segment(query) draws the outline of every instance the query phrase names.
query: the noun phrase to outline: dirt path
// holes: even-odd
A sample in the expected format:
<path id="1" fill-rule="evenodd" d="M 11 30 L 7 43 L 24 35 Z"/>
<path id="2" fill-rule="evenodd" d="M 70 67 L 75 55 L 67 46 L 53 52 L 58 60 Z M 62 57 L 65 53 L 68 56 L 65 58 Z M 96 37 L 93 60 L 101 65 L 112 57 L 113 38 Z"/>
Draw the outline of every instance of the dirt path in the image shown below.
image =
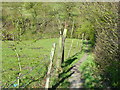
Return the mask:
<path id="1" fill-rule="evenodd" d="M 71 72 L 74 72 L 69 79 L 70 84 L 71 82 L 70 88 L 82 88 L 83 86 L 82 85 L 84 81 L 85 80 L 81 79 L 81 71 L 80 73 L 79 68 L 82 62 L 87 59 L 87 55 L 88 56 L 86 52 L 83 57 L 79 60 L 71 70 Z"/>

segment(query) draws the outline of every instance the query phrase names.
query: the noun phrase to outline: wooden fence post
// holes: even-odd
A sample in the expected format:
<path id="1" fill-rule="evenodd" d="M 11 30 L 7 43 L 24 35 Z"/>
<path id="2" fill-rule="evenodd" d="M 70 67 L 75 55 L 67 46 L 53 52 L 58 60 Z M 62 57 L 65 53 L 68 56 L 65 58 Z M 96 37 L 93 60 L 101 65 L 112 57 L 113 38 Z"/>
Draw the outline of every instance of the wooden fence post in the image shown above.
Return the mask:
<path id="1" fill-rule="evenodd" d="M 45 89 L 48 90 L 49 86 L 50 74 L 52 66 L 54 56 L 56 45 L 54 42 L 53 44 L 50 55 L 50 63 L 48 69 L 47 76 L 46 80 Z"/>
<path id="2" fill-rule="evenodd" d="M 70 54 L 73 44 L 73 38 L 72 40 L 69 51 L 68 52 L 67 58 L 69 58 Z M 72 29 L 70 38 L 74 37 L 73 36 L 74 26 L 74 20 L 73 22 Z"/>
<path id="3" fill-rule="evenodd" d="M 62 61 L 61 59 L 62 62 L 61 63 L 65 62 L 64 61 L 64 52 L 65 42 L 67 31 L 66 27 L 63 32 L 62 41 Z"/>
<path id="4" fill-rule="evenodd" d="M 70 48 L 68 52 L 67 58 L 69 58 L 70 54 L 73 44 L 73 40 L 72 40 Z"/>
<path id="5" fill-rule="evenodd" d="M 14 50 L 16 54 L 18 60 L 19 72 L 20 70 L 18 77 L 17 76 L 18 80 L 17 82 L 18 86 L 17 84 L 18 88 L 20 85 L 20 80 L 21 70 L 23 69 L 21 69 L 20 56 L 17 52 L 16 47 L 14 47 Z"/>
<path id="6" fill-rule="evenodd" d="M 79 42 L 77 40 L 76 48 L 79 48 Z M 80 51 L 78 49 L 76 50 L 77 52 L 76 53 Z"/>
<path id="7" fill-rule="evenodd" d="M 62 60 L 61 62 L 62 56 L 62 32 L 60 31 L 59 44 L 59 46 L 58 50 L 59 48 L 58 53 L 57 60 L 56 65 L 57 63 L 57 69 L 61 68 L 61 66 Z"/>
<path id="8" fill-rule="evenodd" d="M 82 42 L 84 39 L 84 32 L 82 35 Z"/>
<path id="9" fill-rule="evenodd" d="M 57 64 L 56 62 L 57 66 L 57 69 L 60 69 L 62 64 L 64 61 L 64 52 L 65 42 L 67 31 L 66 27 L 63 32 L 63 36 L 61 30 L 60 32 L 59 45 L 59 49 L 58 53 Z"/>
<path id="10" fill-rule="evenodd" d="M 74 29 L 74 20 L 73 22 L 71 34 L 71 38 L 72 38 Z"/>
<path id="11" fill-rule="evenodd" d="M 82 37 L 82 38 L 80 46 L 80 52 L 82 50 L 83 46 L 84 34 L 83 32 Z"/>

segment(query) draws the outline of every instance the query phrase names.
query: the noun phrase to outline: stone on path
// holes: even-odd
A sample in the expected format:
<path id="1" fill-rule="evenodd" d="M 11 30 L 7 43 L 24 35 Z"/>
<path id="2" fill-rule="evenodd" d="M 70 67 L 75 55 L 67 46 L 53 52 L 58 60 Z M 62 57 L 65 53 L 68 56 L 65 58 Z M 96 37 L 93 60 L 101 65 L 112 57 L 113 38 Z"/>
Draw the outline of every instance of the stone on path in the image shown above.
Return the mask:
<path id="1" fill-rule="evenodd" d="M 87 54 L 85 52 L 84 56 L 79 60 L 81 61 L 79 61 L 74 65 L 76 66 L 71 69 L 71 72 L 74 72 L 69 79 L 70 85 L 71 83 L 70 88 L 83 88 L 82 84 L 83 84 L 84 81 L 81 77 L 81 71 L 80 73 L 79 68 L 82 62 L 87 59 Z"/>

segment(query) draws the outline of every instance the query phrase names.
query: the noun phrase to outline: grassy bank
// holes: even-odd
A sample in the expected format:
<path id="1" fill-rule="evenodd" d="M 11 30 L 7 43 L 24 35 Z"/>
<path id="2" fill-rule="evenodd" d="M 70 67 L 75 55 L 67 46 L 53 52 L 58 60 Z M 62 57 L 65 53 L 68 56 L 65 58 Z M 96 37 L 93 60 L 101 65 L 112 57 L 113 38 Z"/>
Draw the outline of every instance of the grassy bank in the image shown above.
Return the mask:
<path id="1" fill-rule="evenodd" d="M 79 70 L 80 70 L 82 74 L 82 78 L 84 81 L 83 87 L 84 86 L 86 88 L 98 88 L 103 87 L 102 83 L 101 79 L 102 81 L 102 77 L 98 74 L 99 70 L 97 69 L 97 65 L 95 64 L 93 54 L 91 53 L 89 53 L 89 55 L 87 59 L 87 60 L 84 61 L 80 66 Z"/>
<path id="2" fill-rule="evenodd" d="M 72 74 L 71 70 L 70 72 L 71 68 L 73 68 L 75 64 L 75 63 L 79 61 L 80 59 L 84 54 L 84 52 L 83 51 L 79 52 L 67 59 L 66 60 L 62 65 L 63 70 L 64 71 L 60 73 L 58 77 L 60 78 L 53 79 L 55 80 L 51 83 L 53 83 L 52 88 L 69 88 L 70 84 L 68 80 L 69 78 Z"/>

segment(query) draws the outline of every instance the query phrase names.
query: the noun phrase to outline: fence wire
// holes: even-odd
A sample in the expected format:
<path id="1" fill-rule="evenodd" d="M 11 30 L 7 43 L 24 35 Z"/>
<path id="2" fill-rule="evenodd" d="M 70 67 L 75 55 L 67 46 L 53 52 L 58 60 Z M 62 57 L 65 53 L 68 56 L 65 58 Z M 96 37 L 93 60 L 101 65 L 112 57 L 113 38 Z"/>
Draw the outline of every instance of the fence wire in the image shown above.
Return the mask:
<path id="1" fill-rule="evenodd" d="M 41 64 L 42 63 L 38 64 L 39 65 L 35 66 L 30 70 L 28 70 L 30 71 L 26 73 L 21 75 L 19 78 L 20 79 L 24 76 L 29 74 L 39 66 L 41 66 L 41 67 L 40 67 L 39 71 L 43 66 L 42 67 Z M 17 79 L 13 81 L 7 88 L 9 88 L 15 84 L 16 81 L 17 83 L 18 78 L 15 78 Z M 45 56 L 43 60 L 42 58 L 42 61 L 47 60 L 48 56 Z M 5 86 L 2 86 L 2 88 L 5 88 Z M 25 83 L 24 86 L 26 85 Z"/>

